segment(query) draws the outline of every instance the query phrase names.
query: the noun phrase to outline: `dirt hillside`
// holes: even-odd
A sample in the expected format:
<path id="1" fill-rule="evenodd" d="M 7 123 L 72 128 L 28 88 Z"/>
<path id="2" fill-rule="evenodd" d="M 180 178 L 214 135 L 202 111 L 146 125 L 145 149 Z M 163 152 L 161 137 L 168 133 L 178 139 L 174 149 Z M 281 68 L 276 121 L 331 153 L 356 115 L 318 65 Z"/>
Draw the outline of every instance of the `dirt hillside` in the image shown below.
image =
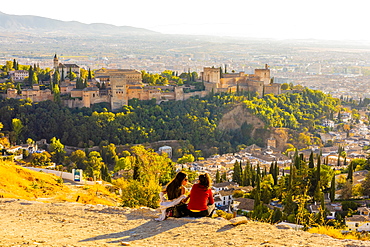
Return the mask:
<path id="1" fill-rule="evenodd" d="M 359 246 L 370 246 L 370 242 L 350 240 L 337 240 L 327 236 L 289 229 L 279 229 L 275 226 L 268 224 L 249 221 L 247 223 L 234 226 L 229 221 L 222 218 L 183 218 L 179 219 L 171 218 L 158 223 L 155 219 L 160 213 L 156 210 L 145 208 L 135 209 L 98 205 L 91 205 L 75 203 L 46 203 L 14 199 L 0 199 L 0 237 L 0 246 L 53 246 L 57 247 L 86 246 L 169 246 L 269 246 L 277 247 L 282 246 L 329 246 L 333 247 L 340 246 L 352 247 Z"/>

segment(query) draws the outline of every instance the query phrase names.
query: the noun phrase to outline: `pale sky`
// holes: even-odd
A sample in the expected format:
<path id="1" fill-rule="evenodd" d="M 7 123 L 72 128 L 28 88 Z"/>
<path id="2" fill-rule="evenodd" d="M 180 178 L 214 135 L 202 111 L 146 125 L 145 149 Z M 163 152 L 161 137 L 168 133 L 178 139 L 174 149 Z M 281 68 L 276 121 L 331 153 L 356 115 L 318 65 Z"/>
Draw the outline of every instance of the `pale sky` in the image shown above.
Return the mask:
<path id="1" fill-rule="evenodd" d="M 369 0 L 361 0 L 342 1 L 334 0 L 312 0 L 308 1 L 300 0 L 231 0 L 225 1 L 191 0 L 182 1 L 174 0 L 117 0 L 92 1 L 80 0 L 65 0 L 57 2 L 48 0 L 18 0 L 11 4 L 4 4 L 0 5 L 0 11 L 7 14 L 22 15 L 34 15 L 66 21 L 78 21 L 84 23 L 105 23 L 120 26 L 130 26 L 144 28 L 163 33 L 178 34 L 201 34 L 223 36 L 237 36 L 263 38 L 276 38 L 280 39 L 293 38 L 298 39 L 303 38 L 349 40 L 370 40 L 369 21 Z"/>

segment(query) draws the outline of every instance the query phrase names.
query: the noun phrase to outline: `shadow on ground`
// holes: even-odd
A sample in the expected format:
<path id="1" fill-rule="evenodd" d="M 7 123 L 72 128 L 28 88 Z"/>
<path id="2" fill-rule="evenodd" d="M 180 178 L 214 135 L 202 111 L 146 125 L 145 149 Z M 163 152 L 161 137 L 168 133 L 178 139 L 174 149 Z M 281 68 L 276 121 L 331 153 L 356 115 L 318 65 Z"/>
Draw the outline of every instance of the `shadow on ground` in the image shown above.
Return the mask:
<path id="1" fill-rule="evenodd" d="M 177 227 L 172 224 L 168 224 L 168 222 L 164 221 L 159 222 L 154 220 L 145 223 L 139 226 L 126 231 L 107 234 L 101 235 L 95 237 L 84 239 L 79 242 L 84 242 L 100 240 L 107 240 L 107 243 L 119 243 L 125 240 L 125 242 L 139 240 L 151 237 L 166 231 L 173 229 Z M 148 229 L 152 229 L 149 233 Z M 145 236 L 141 235 L 145 233 Z"/>

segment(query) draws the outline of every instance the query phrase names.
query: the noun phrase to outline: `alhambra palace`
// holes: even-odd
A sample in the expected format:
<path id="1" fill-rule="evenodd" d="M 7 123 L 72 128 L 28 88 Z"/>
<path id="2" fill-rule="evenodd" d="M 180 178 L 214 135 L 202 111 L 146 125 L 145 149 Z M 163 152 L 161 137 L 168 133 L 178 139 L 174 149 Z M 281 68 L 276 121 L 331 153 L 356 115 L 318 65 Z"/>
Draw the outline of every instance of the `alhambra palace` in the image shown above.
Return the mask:
<path id="1" fill-rule="evenodd" d="M 266 64 L 264 69 L 255 69 L 255 74 L 245 74 L 244 72 L 234 73 L 229 73 L 221 75 L 220 68 L 206 67 L 202 71 L 198 80 L 204 82 L 205 90 L 186 93 L 184 92 L 185 86 L 150 86 L 142 83 L 142 75 L 140 71 L 127 69 L 106 69 L 104 68 L 94 71 L 95 77 L 88 83 L 88 87 L 81 89 L 76 89 L 76 82 L 61 78 L 60 89 L 61 95 L 68 95 L 67 99 L 63 98 L 62 103 L 66 106 L 73 108 L 89 107 L 94 104 L 106 102 L 110 104 L 112 111 L 118 110 L 124 105 L 128 105 L 128 100 L 136 98 L 140 100 L 150 100 L 155 98 L 158 103 L 171 100 L 184 100 L 195 96 L 204 97 L 210 93 L 230 92 L 243 91 L 257 92 L 259 96 L 266 94 L 272 94 L 276 95 L 280 94 L 280 84 L 272 82 L 270 75 L 270 70 Z M 34 102 L 54 99 L 53 95 L 50 89 L 43 90 L 39 85 L 33 85 L 33 89 L 23 89 L 19 96 L 16 89 L 8 89 L 6 97 L 10 98 L 23 99 L 29 98 Z M 75 73 L 79 78 L 80 72 L 80 67 L 75 64 L 60 64 L 56 55 L 54 57 L 54 71 L 58 70 L 60 74 L 65 75 L 70 71 Z M 104 89 L 100 89 L 96 86 L 99 82 L 100 85 L 105 84 Z"/>

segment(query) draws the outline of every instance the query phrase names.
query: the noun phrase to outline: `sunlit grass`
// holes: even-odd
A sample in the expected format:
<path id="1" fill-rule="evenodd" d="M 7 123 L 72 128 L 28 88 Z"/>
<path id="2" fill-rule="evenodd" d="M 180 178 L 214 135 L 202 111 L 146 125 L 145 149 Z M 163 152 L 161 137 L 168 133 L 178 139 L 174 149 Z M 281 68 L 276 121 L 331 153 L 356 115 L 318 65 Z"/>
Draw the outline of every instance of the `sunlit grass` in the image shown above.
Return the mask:
<path id="1" fill-rule="evenodd" d="M 64 185 L 62 181 L 58 176 L 30 170 L 17 165 L 13 162 L 5 161 L 0 161 L 0 197 L 5 198 L 12 198 L 30 200 L 39 200 L 48 202 L 76 202 L 90 204 L 117 205 L 119 202 L 118 196 L 111 192 L 103 185 L 98 184 L 80 187 Z"/>
<path id="2" fill-rule="evenodd" d="M 357 232 L 342 233 L 342 230 L 338 229 L 333 228 L 335 227 L 327 226 L 321 226 L 317 227 L 311 228 L 307 232 L 314 233 L 327 235 L 329 236 L 338 239 L 343 239 L 362 240 L 366 241 L 370 240 L 370 238 L 368 234 L 366 233 L 364 234 Z"/>

